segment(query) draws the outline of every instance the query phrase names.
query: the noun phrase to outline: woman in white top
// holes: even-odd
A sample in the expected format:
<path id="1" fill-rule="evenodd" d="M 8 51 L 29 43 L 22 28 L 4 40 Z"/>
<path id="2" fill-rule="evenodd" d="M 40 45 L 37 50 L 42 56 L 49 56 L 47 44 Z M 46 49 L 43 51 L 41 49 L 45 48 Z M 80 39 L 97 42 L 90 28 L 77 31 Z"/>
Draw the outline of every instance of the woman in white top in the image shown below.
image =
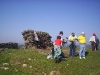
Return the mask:
<path id="1" fill-rule="evenodd" d="M 91 38 L 90 36 L 90 41 L 89 39 L 90 43 L 91 41 L 92 51 L 97 50 L 98 50 L 99 39 L 98 38 L 94 32 Z"/>

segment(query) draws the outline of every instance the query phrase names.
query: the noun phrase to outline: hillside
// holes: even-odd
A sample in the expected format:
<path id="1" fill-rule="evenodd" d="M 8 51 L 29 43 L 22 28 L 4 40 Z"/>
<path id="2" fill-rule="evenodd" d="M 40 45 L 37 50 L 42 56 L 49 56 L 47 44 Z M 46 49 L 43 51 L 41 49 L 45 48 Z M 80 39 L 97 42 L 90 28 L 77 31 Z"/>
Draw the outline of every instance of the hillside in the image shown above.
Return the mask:
<path id="1" fill-rule="evenodd" d="M 67 56 L 67 60 L 61 61 L 58 65 L 56 62 L 55 64 L 53 59 L 46 59 L 47 54 L 43 53 L 43 51 L 42 50 L 38 51 L 40 50 L 25 50 L 21 49 L 17 50 L 13 49 L 7 49 L 1 52 L 0 55 L 0 75 L 100 75 L 100 50 L 92 52 L 89 48 L 87 48 L 86 55 L 86 59 L 79 59 L 79 56 L 71 58 L 72 57 L 68 57 L 68 54 L 69 48 L 63 48 L 63 51 L 68 53 L 65 53 L 65 56 Z M 55 74 L 50 74 L 53 73 L 54 73 L 55 71 Z M 77 51 L 78 53 L 78 49 L 77 47 Z M 49 50 L 48 50 L 49 52 L 51 51 Z"/>

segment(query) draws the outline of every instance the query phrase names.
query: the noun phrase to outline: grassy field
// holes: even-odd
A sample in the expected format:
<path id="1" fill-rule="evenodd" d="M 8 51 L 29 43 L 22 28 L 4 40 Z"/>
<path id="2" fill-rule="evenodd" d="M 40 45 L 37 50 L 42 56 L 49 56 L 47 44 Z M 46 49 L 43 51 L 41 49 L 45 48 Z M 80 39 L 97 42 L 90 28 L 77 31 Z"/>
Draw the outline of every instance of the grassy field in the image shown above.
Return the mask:
<path id="1" fill-rule="evenodd" d="M 55 71 L 56 73 L 52 75 L 54 75 L 100 75 L 100 50 L 96 51 L 92 51 L 88 48 L 87 47 L 86 55 L 86 59 L 79 59 L 79 56 L 71 58 L 72 57 L 67 57 L 67 60 L 61 61 L 58 65 L 56 62 L 55 64 L 53 59 L 46 59 L 47 54 L 43 54 L 35 50 L 25 50 L 21 49 L 17 50 L 13 49 L 7 49 L 1 52 L 0 55 L 0 75 L 51 75 L 50 72 L 51 72 Z M 67 56 L 68 56 L 66 52 L 65 54 Z M 66 50 L 66 48 L 63 49 Z M 68 47 L 67 50 L 69 50 Z M 59 74 L 56 74 L 57 73 Z"/>

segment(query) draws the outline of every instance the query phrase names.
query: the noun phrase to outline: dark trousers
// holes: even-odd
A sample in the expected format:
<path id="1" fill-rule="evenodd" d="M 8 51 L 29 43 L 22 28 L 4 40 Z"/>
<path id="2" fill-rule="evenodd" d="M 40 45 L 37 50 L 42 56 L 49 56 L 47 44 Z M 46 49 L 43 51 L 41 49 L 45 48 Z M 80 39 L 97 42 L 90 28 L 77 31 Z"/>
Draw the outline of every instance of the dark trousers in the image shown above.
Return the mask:
<path id="1" fill-rule="evenodd" d="M 74 58 L 76 50 L 76 46 L 73 44 L 72 44 L 68 47 L 70 47 L 70 51 L 69 56 L 73 56 Z"/>
<path id="2" fill-rule="evenodd" d="M 92 42 L 91 45 L 92 47 L 92 51 L 94 51 L 96 47 L 96 46 L 95 42 Z"/>
<path id="3" fill-rule="evenodd" d="M 95 47 L 97 51 L 98 49 L 98 44 L 95 44 Z"/>

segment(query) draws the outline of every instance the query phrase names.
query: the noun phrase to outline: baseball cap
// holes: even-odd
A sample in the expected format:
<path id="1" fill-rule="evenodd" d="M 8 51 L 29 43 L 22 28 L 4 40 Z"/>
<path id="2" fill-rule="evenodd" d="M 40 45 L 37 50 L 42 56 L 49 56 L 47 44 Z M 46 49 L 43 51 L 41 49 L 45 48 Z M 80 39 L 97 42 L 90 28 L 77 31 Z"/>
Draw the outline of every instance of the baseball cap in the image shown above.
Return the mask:
<path id="1" fill-rule="evenodd" d="M 83 34 L 85 34 L 85 32 L 80 33 Z"/>

